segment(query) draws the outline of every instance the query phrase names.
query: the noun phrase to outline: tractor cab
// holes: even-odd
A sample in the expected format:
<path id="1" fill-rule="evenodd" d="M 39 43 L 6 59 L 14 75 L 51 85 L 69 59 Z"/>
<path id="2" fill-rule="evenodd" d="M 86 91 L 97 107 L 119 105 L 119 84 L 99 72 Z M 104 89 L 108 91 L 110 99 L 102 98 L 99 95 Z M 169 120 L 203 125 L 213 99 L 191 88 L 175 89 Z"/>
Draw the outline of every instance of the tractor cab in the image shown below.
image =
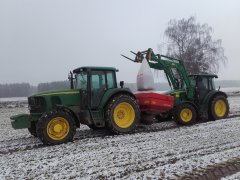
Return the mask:
<path id="1" fill-rule="evenodd" d="M 117 69 L 110 67 L 81 67 L 74 70 L 73 69 L 73 74 L 70 78 L 71 85 L 73 89 L 79 89 L 81 98 L 84 101 L 81 101 L 81 105 L 83 109 L 90 107 L 90 109 L 97 109 L 103 96 L 107 90 L 115 88 L 117 88 L 116 75 Z"/>
<path id="2" fill-rule="evenodd" d="M 195 75 L 190 75 L 189 77 L 192 85 L 195 89 L 195 93 L 197 94 L 199 102 L 201 103 L 205 96 L 210 92 L 215 90 L 215 87 L 214 78 L 218 78 L 218 76 L 217 75 L 207 74 L 193 74 Z"/>

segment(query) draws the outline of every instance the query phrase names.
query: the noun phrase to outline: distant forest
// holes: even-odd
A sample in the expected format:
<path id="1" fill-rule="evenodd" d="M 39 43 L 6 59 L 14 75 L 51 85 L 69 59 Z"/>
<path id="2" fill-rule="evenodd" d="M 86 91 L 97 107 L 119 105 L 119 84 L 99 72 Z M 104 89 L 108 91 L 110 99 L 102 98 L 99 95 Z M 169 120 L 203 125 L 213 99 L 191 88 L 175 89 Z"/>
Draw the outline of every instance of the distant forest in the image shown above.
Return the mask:
<path id="1" fill-rule="evenodd" d="M 69 81 L 65 80 L 67 81 L 59 81 L 53 82 L 41 83 L 36 86 L 33 86 L 28 83 L 24 83 L 4 84 L 0 84 L 0 98 L 11 97 L 26 97 L 32 94 L 45 91 L 59 90 L 63 90 L 70 89 L 70 85 Z M 228 87 L 240 87 L 240 81 L 222 80 L 224 81 L 216 81 L 216 88 L 220 87 L 219 86 L 223 88 Z M 165 91 L 169 89 L 169 87 L 167 83 L 155 83 L 155 90 L 158 91 Z M 125 83 L 125 87 L 126 87 L 130 88 L 133 92 L 137 91 L 137 88 L 135 83 Z"/>
<path id="2" fill-rule="evenodd" d="M 45 91 L 56 90 L 61 90 L 70 89 L 70 86 L 68 81 L 59 81 L 55 82 L 41 83 L 36 86 L 32 86 L 28 83 L 23 83 L 5 84 L 0 84 L 0 98 L 11 97 L 26 97 L 32 94 Z"/>

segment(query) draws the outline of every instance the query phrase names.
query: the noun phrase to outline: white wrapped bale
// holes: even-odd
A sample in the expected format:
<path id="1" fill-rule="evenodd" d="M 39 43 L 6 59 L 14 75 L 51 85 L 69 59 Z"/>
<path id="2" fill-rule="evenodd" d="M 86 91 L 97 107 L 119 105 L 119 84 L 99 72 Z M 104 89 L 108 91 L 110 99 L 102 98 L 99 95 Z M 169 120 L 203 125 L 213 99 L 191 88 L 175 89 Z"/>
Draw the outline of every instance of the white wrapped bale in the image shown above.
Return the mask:
<path id="1" fill-rule="evenodd" d="M 142 64 L 139 70 L 137 77 L 137 87 L 138 91 L 143 91 L 154 90 L 154 80 L 153 75 L 151 71 L 151 69 L 146 59 L 145 58 L 142 62 Z"/>

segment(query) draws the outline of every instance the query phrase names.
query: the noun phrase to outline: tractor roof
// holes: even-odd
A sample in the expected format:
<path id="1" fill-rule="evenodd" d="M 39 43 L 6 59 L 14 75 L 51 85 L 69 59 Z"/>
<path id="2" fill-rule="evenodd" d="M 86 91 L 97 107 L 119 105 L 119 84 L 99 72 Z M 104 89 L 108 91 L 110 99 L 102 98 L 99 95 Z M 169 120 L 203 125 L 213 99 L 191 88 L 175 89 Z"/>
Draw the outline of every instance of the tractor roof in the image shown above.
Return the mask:
<path id="1" fill-rule="evenodd" d="M 85 70 L 99 70 L 114 71 L 118 71 L 116 68 L 112 67 L 105 67 L 91 66 L 83 66 L 85 67 L 80 67 L 73 70 L 73 73 L 78 73 Z"/>
<path id="2" fill-rule="evenodd" d="M 209 77 L 218 78 L 218 76 L 214 74 L 192 74 L 190 75 L 189 76 L 189 77 L 198 76 L 205 77 Z"/>

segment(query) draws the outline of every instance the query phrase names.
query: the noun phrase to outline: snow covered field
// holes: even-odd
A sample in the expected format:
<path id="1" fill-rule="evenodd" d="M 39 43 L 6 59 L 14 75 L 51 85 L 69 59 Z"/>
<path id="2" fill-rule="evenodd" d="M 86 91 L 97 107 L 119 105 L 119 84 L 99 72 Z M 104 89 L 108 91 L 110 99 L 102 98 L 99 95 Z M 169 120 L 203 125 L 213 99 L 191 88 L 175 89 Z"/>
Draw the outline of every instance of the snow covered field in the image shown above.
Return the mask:
<path id="1" fill-rule="evenodd" d="M 9 117 L 15 114 L 28 112 L 26 108 L 20 108 L 8 109 L 4 108 L 0 109 L 0 179 L 59 179 L 72 178 L 95 179 L 111 179 L 115 178 L 128 179 L 142 179 L 175 178 L 197 168 L 203 168 L 209 165 L 225 161 L 231 158 L 240 156 L 240 96 L 229 97 L 230 107 L 230 118 L 221 120 L 197 124 L 189 127 L 177 127 L 174 122 L 167 122 L 159 123 L 146 127 L 140 127 L 136 133 L 127 135 L 111 136 L 105 131 L 93 131 L 84 125 L 77 132 L 74 142 L 57 146 L 44 147 L 38 139 L 30 136 L 27 130 L 13 130 L 11 126 Z M 239 178 L 239 173 L 234 176 L 228 178 Z"/>

